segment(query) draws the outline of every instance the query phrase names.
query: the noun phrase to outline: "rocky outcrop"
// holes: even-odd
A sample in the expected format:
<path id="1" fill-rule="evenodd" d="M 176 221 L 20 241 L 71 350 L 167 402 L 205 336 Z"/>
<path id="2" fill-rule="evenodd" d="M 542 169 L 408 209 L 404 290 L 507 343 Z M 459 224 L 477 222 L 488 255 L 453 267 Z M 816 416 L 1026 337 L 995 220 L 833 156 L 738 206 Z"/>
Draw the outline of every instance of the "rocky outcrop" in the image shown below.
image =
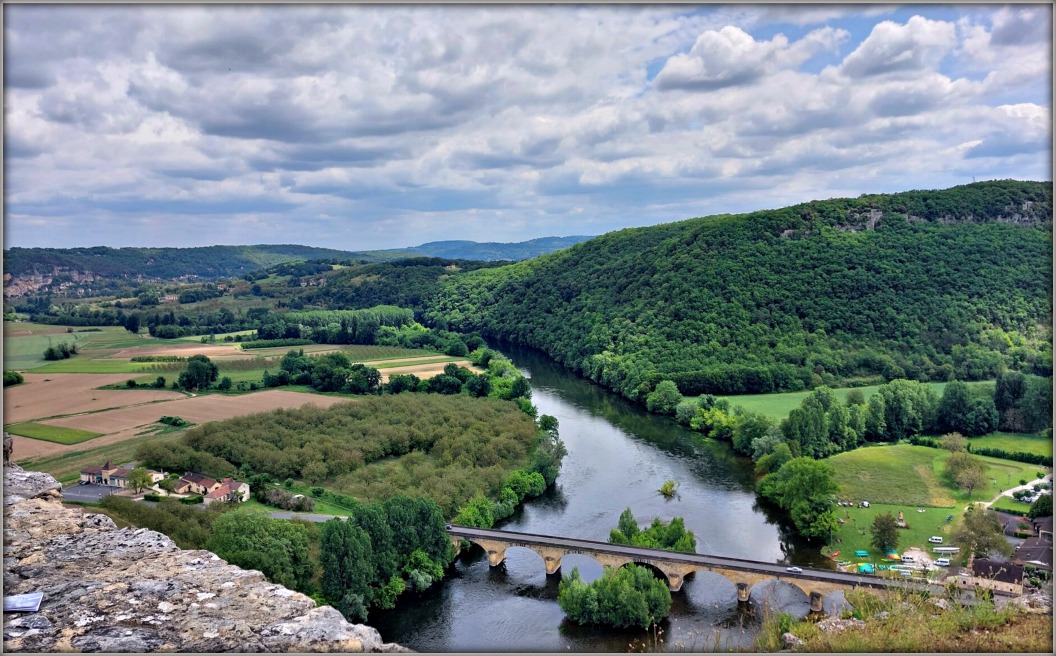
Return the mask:
<path id="1" fill-rule="evenodd" d="M 384 644 L 375 628 L 348 623 L 335 608 L 317 605 L 311 598 L 265 580 L 261 573 L 231 566 L 210 552 L 179 549 L 167 536 L 148 529 L 118 528 L 107 516 L 61 506 L 60 485 L 48 475 L 4 465 L 4 595 L 43 592 L 39 613 L 4 613 L 3 650 L 7 652 L 210 652 L 233 651 L 272 652 L 373 652 L 408 651 L 397 645 Z"/>

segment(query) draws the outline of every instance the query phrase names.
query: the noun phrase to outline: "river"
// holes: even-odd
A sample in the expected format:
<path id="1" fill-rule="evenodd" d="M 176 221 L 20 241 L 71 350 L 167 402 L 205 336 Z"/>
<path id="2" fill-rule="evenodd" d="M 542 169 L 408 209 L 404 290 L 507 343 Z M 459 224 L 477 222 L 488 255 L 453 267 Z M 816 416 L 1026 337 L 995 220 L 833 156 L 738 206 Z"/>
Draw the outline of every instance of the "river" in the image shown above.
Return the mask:
<path id="1" fill-rule="evenodd" d="M 667 418 L 654 416 L 565 369 L 538 351 L 503 344 L 500 348 L 532 382 L 533 402 L 541 413 L 558 418 L 560 434 L 569 451 L 555 486 L 496 527 L 508 530 L 605 541 L 623 509 L 630 507 L 640 525 L 654 518 L 684 517 L 686 527 L 696 534 L 698 553 L 819 567 L 831 567 L 816 549 L 791 537 L 769 510 L 760 506 L 754 493 L 751 461 L 734 456 L 728 445 L 706 441 Z M 500 652 L 504 651 L 599 652 L 656 651 L 659 641 L 670 651 L 713 651 L 745 647 L 754 637 L 757 620 L 737 602 L 734 585 L 719 575 L 700 571 L 688 577 L 681 591 L 673 594 L 672 613 L 657 633 L 579 626 L 566 620 L 556 601 L 560 575 L 546 577 L 541 557 L 526 548 L 509 548 L 504 565 L 491 569 L 482 550 L 476 547 L 460 556 L 443 584 L 417 597 L 403 598 L 393 611 L 372 611 L 368 622 L 380 631 L 384 639 L 426 652 Z M 784 610 L 805 612 L 806 596 L 783 583 L 753 590 L 753 598 L 764 593 Z M 577 567 L 585 580 L 597 579 L 603 569 L 589 556 L 570 555 L 563 558 L 561 572 Z M 665 499 L 657 490 L 667 478 L 681 484 L 675 498 Z"/>

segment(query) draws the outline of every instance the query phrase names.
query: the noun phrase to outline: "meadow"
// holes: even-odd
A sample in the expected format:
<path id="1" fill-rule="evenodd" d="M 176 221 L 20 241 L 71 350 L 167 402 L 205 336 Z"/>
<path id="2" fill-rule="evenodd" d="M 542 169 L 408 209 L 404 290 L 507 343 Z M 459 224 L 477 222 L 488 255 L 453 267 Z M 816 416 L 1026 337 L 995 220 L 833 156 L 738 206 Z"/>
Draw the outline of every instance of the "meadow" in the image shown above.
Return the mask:
<path id="1" fill-rule="evenodd" d="M 765 415 L 775 420 L 780 420 L 786 417 L 792 409 L 799 407 L 804 399 L 810 394 L 811 390 L 804 391 L 763 394 L 735 395 L 717 397 L 728 400 L 731 406 L 740 406 L 747 410 Z M 851 388 L 833 388 L 834 395 L 842 402 L 846 402 L 847 396 L 852 389 L 861 390 L 866 400 L 879 389 L 879 385 Z M 946 386 L 947 382 L 932 382 L 927 383 L 934 391 L 937 396 L 941 397 Z M 973 381 L 967 383 L 970 387 L 987 386 L 993 387 L 995 381 Z"/>
<path id="2" fill-rule="evenodd" d="M 951 455 L 946 451 L 929 447 L 899 444 L 870 446 L 835 455 L 826 460 L 835 467 L 841 498 L 858 501 L 865 500 L 879 504 L 903 504 L 907 506 L 954 508 L 976 501 L 990 501 L 1002 491 L 1018 485 L 1020 479 L 1032 480 L 1041 467 L 988 457 L 976 456 L 988 465 L 987 484 L 981 489 L 973 490 L 970 495 L 952 485 L 943 476 L 944 461 Z"/>
<path id="3" fill-rule="evenodd" d="M 4 430 L 10 434 L 67 445 L 78 444 L 102 436 L 103 433 L 48 425 L 31 422 L 26 422 L 4 426 Z"/>
<path id="4" fill-rule="evenodd" d="M 996 448 L 1011 452 L 1020 452 L 1052 457 L 1053 451 L 1053 442 L 1051 438 L 1040 434 L 1026 434 L 999 432 L 994 432 L 983 436 L 970 438 L 970 443 L 974 449 L 983 448 Z"/>

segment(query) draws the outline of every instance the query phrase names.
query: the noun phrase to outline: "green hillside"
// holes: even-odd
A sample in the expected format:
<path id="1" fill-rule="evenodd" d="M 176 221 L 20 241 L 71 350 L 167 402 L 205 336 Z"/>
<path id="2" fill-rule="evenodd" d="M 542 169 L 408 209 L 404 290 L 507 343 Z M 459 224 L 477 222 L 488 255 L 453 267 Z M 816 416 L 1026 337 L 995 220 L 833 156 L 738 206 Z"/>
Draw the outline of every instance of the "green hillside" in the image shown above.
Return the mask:
<path id="1" fill-rule="evenodd" d="M 534 260 L 447 277 L 426 318 L 450 329 L 472 330 L 542 349 L 558 361 L 631 398 L 639 398 L 662 378 L 674 379 L 684 394 L 761 393 L 851 382 L 874 383 L 901 377 L 928 380 L 992 378 L 1001 367 L 1051 375 L 1052 183 L 994 181 L 940 190 L 817 201 L 778 210 L 700 218 L 654 227 L 617 231 Z"/>

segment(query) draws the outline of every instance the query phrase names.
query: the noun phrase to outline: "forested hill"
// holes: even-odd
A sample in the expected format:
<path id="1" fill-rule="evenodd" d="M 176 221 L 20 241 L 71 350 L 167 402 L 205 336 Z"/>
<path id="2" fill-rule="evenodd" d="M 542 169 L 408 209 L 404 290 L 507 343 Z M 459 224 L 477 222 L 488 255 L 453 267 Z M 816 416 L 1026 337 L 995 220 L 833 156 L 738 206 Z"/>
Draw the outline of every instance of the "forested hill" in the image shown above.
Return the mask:
<path id="1" fill-rule="evenodd" d="M 406 250 L 412 253 L 455 260 L 465 260 L 488 261 L 504 260 L 517 261 L 532 258 L 566 248 L 592 238 L 589 236 L 570 236 L 566 237 L 544 237 L 516 243 L 482 242 L 465 241 L 459 240 L 431 242 Z"/>
<path id="2" fill-rule="evenodd" d="M 935 380 L 992 378 L 1001 367 L 1051 375 L 1052 183 L 994 181 L 939 190 L 816 201 L 782 209 L 693 219 L 661 226 L 617 231 L 534 260 L 447 277 L 426 316 L 437 324 L 460 330 L 476 330 L 543 350 L 562 363 L 631 398 L 640 398 L 664 377 L 675 380 L 684 394 L 757 392 L 903 377 Z"/>
<path id="3" fill-rule="evenodd" d="M 12 248 L 4 251 L 4 272 L 13 275 L 51 274 L 55 271 L 74 271 L 100 277 L 143 277 L 155 279 L 173 280 L 186 277 L 214 279 L 236 276 L 286 262 L 316 259 L 391 259 L 387 256 L 371 257 L 369 253 L 360 253 L 296 245 L 254 245 L 250 246 L 219 246 L 180 248 L 124 248 L 94 247 L 65 249 L 43 248 Z"/>

